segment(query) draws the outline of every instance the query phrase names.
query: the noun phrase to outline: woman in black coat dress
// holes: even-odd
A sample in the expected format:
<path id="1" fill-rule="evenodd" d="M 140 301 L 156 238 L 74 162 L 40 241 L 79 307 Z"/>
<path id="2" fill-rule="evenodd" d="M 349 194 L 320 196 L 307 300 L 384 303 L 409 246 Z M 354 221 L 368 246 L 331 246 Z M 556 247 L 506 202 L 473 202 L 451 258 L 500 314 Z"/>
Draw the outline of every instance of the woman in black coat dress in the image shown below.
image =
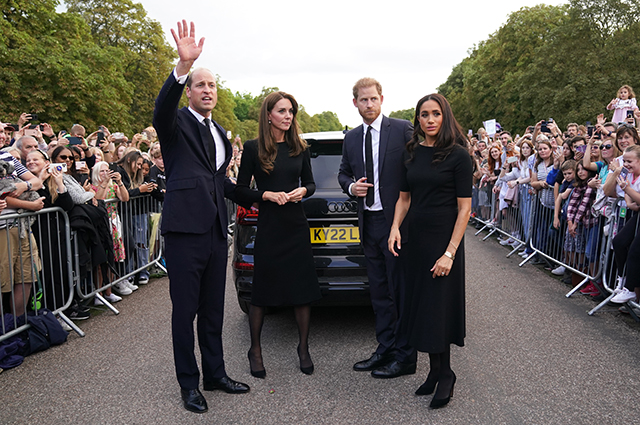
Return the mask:
<path id="1" fill-rule="evenodd" d="M 310 316 L 310 303 L 321 298 L 311 247 L 309 227 L 301 203 L 302 198 L 311 196 L 315 190 L 308 146 L 300 137 L 296 115 L 299 107 L 293 96 L 282 92 L 275 92 L 266 97 L 261 107 L 258 139 L 246 142 L 236 186 L 236 196 L 239 201 L 260 203 L 254 252 L 255 261 L 251 303 L 249 313 L 251 347 L 248 354 L 252 376 L 264 379 L 266 373 L 263 365 L 260 339 L 265 307 L 274 306 L 293 305 L 299 333 L 298 352 L 301 372 L 309 375 L 315 370 L 308 351 L 308 340 Z M 257 191 L 249 188 L 253 176 L 257 184 Z"/>
<path id="2" fill-rule="evenodd" d="M 429 353 L 430 371 L 425 383 L 416 392 L 417 396 L 436 392 L 430 404 L 433 409 L 448 404 L 457 378 L 450 367 L 450 343 L 464 346 L 465 328 L 465 288 L 463 236 L 470 216 L 472 189 L 472 162 L 466 146 L 466 139 L 454 117 L 446 99 L 437 93 L 423 97 L 417 104 L 413 137 L 408 144 L 404 157 L 405 170 L 389 239 L 389 250 L 397 256 L 396 249 L 402 249 L 406 284 L 406 308 L 401 321 L 401 331 L 407 335 L 410 344 L 418 350 Z M 399 226 L 407 218 L 409 240 L 401 246 Z"/>

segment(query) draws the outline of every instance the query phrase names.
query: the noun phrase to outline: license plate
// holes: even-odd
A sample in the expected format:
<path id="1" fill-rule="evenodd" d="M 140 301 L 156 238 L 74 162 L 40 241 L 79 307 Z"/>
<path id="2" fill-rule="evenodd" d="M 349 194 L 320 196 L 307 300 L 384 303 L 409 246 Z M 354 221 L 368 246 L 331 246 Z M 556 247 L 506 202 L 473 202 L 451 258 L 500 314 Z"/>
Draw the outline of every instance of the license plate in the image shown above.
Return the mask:
<path id="1" fill-rule="evenodd" d="M 311 240 L 312 243 L 360 243 L 359 232 L 359 227 L 327 227 L 325 228 L 310 228 Z"/>

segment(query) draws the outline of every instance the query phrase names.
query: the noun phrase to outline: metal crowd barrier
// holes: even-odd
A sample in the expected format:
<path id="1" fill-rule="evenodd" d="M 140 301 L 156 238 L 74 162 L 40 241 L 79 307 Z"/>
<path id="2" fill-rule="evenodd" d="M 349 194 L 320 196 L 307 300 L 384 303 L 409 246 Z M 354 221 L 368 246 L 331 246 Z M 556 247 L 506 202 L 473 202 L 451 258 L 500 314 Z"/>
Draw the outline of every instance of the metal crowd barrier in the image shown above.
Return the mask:
<path id="1" fill-rule="evenodd" d="M 477 224 L 476 236 L 485 231 L 489 231 L 484 240 L 496 233 L 500 234 L 512 249 L 506 256 L 509 257 L 524 247 L 523 260 L 519 263 L 520 267 L 535 257 L 539 261 L 546 262 L 551 269 L 557 269 L 557 275 L 564 268 L 564 275 L 574 286 L 565 296 L 569 297 L 582 288 L 589 282 L 593 283 L 601 295 L 605 296 L 604 300 L 587 314 L 592 315 L 608 303 L 623 286 L 616 266 L 612 244 L 617 232 L 625 223 L 625 218 L 621 216 L 621 201 L 615 205 L 612 214 L 606 217 L 601 215 L 588 226 L 581 224 L 577 226 L 574 233 L 568 232 L 566 220 L 562 218 L 562 205 L 558 210 L 559 226 L 554 225 L 555 206 L 543 205 L 540 194 L 533 191 L 530 185 L 519 185 L 516 197 L 510 195 L 510 199 L 500 199 L 500 193 L 496 194 L 490 187 L 484 188 L 475 187 L 474 192 L 479 196 L 472 211 L 472 218 Z M 640 321 L 632 309 L 628 309 L 633 318 Z M 639 304 L 632 301 L 628 305 L 639 308 Z M 483 204 L 483 189 L 486 196 Z M 573 279 L 573 275 L 577 276 L 578 282 Z"/>
<path id="2" fill-rule="evenodd" d="M 162 257 L 163 251 L 163 240 L 159 232 L 162 204 L 148 195 L 132 198 L 127 203 L 116 200 L 105 201 L 111 212 L 117 213 L 115 218 L 122 240 L 125 256 L 122 261 L 113 262 L 108 266 L 84 267 L 82 263 L 88 261 L 80 253 L 80 233 L 73 230 L 68 214 L 59 208 L 49 208 L 36 212 L 3 215 L 0 222 L 9 221 L 11 229 L 0 229 L 0 270 L 5 269 L 8 277 L 0 273 L 0 282 L 8 281 L 0 297 L 0 342 L 29 328 L 28 322 L 18 327 L 18 318 L 14 315 L 9 324 L 5 318 L 4 313 L 23 312 L 48 308 L 81 336 L 85 335 L 64 312 L 74 302 L 91 302 L 95 298 L 117 315 L 119 311 L 102 296 L 101 292 L 124 280 L 146 273 L 154 265 L 166 272 Z M 13 288 L 25 288 L 31 283 L 30 293 L 27 297 L 16 296 L 16 291 L 7 292 Z M 21 266 L 6 267 L 13 253 L 13 261 Z M 108 243 L 112 244 L 110 228 L 106 228 L 109 233 Z M 111 221 L 105 222 L 105 227 L 112 225 Z M 22 233 L 26 238 L 17 238 Z"/>
<path id="3" fill-rule="evenodd" d="M 479 229 L 476 233 L 477 236 L 486 229 L 489 233 L 482 239 L 485 240 L 497 233 L 513 241 L 511 244 L 512 250 L 507 256 L 508 258 L 528 243 L 530 231 L 531 204 L 529 191 L 530 185 L 520 185 L 509 195 L 509 199 L 503 198 L 501 202 L 500 194 L 494 193 L 492 184 L 478 189 L 479 197 L 478 206 L 475 211 L 474 219 L 478 224 Z M 487 200 L 483 205 L 483 199 Z"/>
<path id="4" fill-rule="evenodd" d="M 128 202 L 121 202 L 115 198 L 105 201 L 111 216 L 111 226 L 115 222 L 120 234 L 124 248 L 124 258 L 120 261 L 111 261 L 98 267 L 93 267 L 89 270 L 83 270 L 80 259 L 77 232 L 73 232 L 74 273 L 76 280 L 76 293 L 81 301 L 90 301 L 95 298 L 115 314 L 119 314 L 118 310 L 103 296 L 102 292 L 125 280 L 129 280 L 135 283 L 140 279 L 149 277 L 148 269 L 155 265 L 166 273 L 166 268 L 162 262 L 163 242 L 159 231 L 162 204 L 149 195 L 130 198 Z"/>
<path id="5" fill-rule="evenodd" d="M 603 288 L 608 292 L 608 296 L 587 314 L 593 315 L 603 307 L 616 295 L 617 291 L 623 289 L 624 283 L 621 278 L 626 275 L 626 263 L 620 266 L 616 262 L 614 248 L 614 240 L 617 235 L 630 219 L 632 215 L 631 211 L 626 208 L 620 199 L 616 204 L 603 229 L 606 234 L 606 238 L 604 242 L 604 250 L 602 258 L 602 271 L 601 275 Z M 629 301 L 627 307 L 627 311 L 636 321 L 640 321 L 640 319 L 631 307 L 640 308 L 640 304 L 634 301 Z M 635 221 L 634 237 L 637 237 L 639 228 L 638 221 Z"/>
<path id="6" fill-rule="evenodd" d="M 73 280 L 71 260 L 70 232 L 69 217 L 60 207 L 42 209 L 37 212 L 16 213 L 3 215 L 0 221 L 0 278 L 2 285 L 0 309 L 0 341 L 7 339 L 29 328 L 29 316 L 25 315 L 25 324 L 18 326 L 18 317 L 30 310 L 37 312 L 45 307 L 63 320 L 80 335 L 85 335 L 63 312 L 71 305 L 73 297 Z"/>

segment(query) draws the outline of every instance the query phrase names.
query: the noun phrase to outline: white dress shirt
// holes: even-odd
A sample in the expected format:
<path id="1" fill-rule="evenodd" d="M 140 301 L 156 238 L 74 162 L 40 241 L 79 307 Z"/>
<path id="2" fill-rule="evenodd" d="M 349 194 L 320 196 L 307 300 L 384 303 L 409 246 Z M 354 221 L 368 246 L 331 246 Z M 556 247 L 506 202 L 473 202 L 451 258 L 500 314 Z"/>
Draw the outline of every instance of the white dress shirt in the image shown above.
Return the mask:
<path id="1" fill-rule="evenodd" d="M 374 187 L 368 190 L 374 190 L 374 203 L 369 207 L 364 203 L 365 210 L 374 211 L 379 211 L 383 210 L 379 190 L 379 161 L 380 139 L 380 132 L 383 115 L 381 113 L 371 125 L 370 123 L 371 129 L 373 164 L 374 182 Z M 367 130 L 369 124 L 363 123 L 362 152 L 366 170 L 366 164 L 365 141 Z M 353 194 L 351 184 L 349 191 Z"/>
<path id="2" fill-rule="evenodd" d="M 213 123 L 209 116 L 211 123 L 209 129 L 214 139 L 215 144 L 216 148 L 216 169 L 219 169 L 224 163 L 226 152 L 225 146 L 224 142 L 220 133 Z M 188 77 L 188 73 L 182 76 L 178 76 L 175 67 L 173 73 L 178 83 L 184 85 Z M 188 109 L 196 118 L 201 125 L 205 125 L 203 121 L 206 118 L 194 110 L 189 106 Z"/>

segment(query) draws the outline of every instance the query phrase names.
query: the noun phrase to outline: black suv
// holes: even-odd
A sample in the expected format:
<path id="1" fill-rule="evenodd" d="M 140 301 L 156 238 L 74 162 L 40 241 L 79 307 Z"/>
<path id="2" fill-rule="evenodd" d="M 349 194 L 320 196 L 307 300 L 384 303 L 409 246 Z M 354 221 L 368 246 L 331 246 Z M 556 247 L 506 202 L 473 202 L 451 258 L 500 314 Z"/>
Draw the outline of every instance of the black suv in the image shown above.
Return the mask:
<path id="1" fill-rule="evenodd" d="M 339 185 L 337 177 L 341 160 L 344 133 L 339 131 L 308 133 L 301 135 L 310 145 L 311 161 L 316 187 L 314 195 L 302 201 L 305 213 L 309 222 L 314 259 L 323 299 L 316 304 L 325 305 L 365 305 L 370 303 L 369 291 L 364 254 L 360 243 L 357 214 L 357 202 L 344 193 Z M 234 230 L 233 259 L 232 263 L 238 300 L 241 310 L 247 313 L 251 298 L 254 259 L 253 255 L 258 210 L 254 208 L 250 210 L 238 206 Z"/>

